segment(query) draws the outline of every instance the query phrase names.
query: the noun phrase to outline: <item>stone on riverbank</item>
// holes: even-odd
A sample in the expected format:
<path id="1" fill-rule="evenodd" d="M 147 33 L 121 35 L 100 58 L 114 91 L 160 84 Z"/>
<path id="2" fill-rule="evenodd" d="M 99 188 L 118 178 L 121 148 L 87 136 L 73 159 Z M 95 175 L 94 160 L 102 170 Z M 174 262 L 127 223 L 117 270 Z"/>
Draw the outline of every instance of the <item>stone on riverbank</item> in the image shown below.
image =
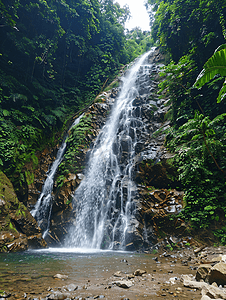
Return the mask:
<path id="1" fill-rule="evenodd" d="M 201 294 L 202 292 L 202 296 L 206 296 L 205 295 L 211 298 L 212 299 L 218 299 L 218 298 L 222 299 L 226 299 L 226 292 L 224 288 L 224 290 L 217 287 L 213 285 L 205 285 L 202 289 Z"/>
<path id="2" fill-rule="evenodd" d="M 209 277 L 208 279 L 210 284 L 214 282 L 215 282 L 219 285 L 225 285 L 226 283 L 226 263 L 222 262 L 218 263 L 212 267 L 209 273 Z"/>
<path id="3" fill-rule="evenodd" d="M 58 279 L 65 279 L 63 280 L 68 279 L 68 276 L 67 275 L 57 274 L 53 276 L 53 278 Z"/>
<path id="4" fill-rule="evenodd" d="M 195 279 L 198 281 L 203 280 L 205 281 L 209 272 L 212 267 L 211 265 L 207 264 L 202 264 L 204 265 L 200 265 L 197 270 Z"/>
<path id="5" fill-rule="evenodd" d="M 135 276 L 141 276 L 147 272 L 145 270 L 137 269 L 134 273 Z"/>
<path id="6" fill-rule="evenodd" d="M 70 298 L 71 294 L 70 296 L 70 293 L 62 293 L 58 291 L 56 292 L 55 292 L 48 296 L 47 299 L 52 300 L 63 300 L 67 298 Z"/>
<path id="7" fill-rule="evenodd" d="M 122 281 L 118 281 L 114 282 L 117 286 L 123 288 L 127 288 L 125 289 L 132 287 L 133 285 L 132 281 L 128 280 L 120 280 Z"/>

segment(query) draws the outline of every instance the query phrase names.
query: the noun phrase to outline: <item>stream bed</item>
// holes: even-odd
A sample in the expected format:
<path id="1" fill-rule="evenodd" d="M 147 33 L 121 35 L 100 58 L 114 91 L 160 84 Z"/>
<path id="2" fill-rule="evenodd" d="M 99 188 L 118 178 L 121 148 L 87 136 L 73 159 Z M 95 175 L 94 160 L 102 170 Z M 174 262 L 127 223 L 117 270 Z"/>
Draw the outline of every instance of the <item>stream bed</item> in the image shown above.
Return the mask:
<path id="1" fill-rule="evenodd" d="M 20 253 L 14 253 L 0 254 L 0 290 L 4 290 L 9 295 L 8 299 L 33 299 L 37 300 L 46 299 L 78 299 L 82 300 L 87 299 L 144 299 L 171 299 L 180 296 L 179 299 L 200 299 L 200 293 L 196 293 L 192 289 L 184 291 L 183 286 L 180 280 L 182 274 L 196 274 L 186 265 L 182 265 L 181 260 L 184 254 L 179 253 L 165 256 L 150 254 L 143 254 L 130 252 L 90 250 L 78 249 L 50 248 L 45 250 L 32 250 Z M 132 282 L 132 286 L 128 288 L 122 288 L 116 283 L 122 280 L 128 280 Z M 132 274 L 139 269 L 147 272 L 141 276 L 134 276 L 128 279 L 129 274 Z M 53 278 L 55 274 L 67 275 L 66 279 Z M 69 290 L 71 294 L 67 294 Z"/>

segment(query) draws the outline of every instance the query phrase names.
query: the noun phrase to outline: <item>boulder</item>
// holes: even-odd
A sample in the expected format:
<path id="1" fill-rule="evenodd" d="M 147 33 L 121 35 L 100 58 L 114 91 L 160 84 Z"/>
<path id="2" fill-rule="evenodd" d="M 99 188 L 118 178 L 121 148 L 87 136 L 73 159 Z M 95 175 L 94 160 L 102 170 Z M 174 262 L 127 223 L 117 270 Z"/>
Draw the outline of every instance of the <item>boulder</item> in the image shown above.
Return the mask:
<path id="1" fill-rule="evenodd" d="M 137 269 L 134 273 L 135 276 L 141 276 L 145 274 L 147 272 L 145 270 Z"/>
<path id="2" fill-rule="evenodd" d="M 211 298 L 212 299 L 218 299 L 218 298 L 222 299 L 226 299 L 226 291 L 225 289 L 221 289 L 212 285 L 206 285 L 204 286 L 203 287 L 201 292 L 203 297 L 204 295 L 205 297 L 205 295 Z"/>
<path id="3" fill-rule="evenodd" d="M 225 262 L 226 262 L 226 255 L 221 255 L 223 254 L 219 255 L 219 256 L 212 259 L 212 262 L 222 262 L 220 261 Z"/>
<path id="4" fill-rule="evenodd" d="M 203 280 L 205 281 L 209 272 L 212 267 L 211 265 L 207 264 L 202 264 L 204 265 L 200 265 L 197 270 L 195 279 L 198 281 Z"/>
<path id="5" fill-rule="evenodd" d="M 211 268 L 209 272 L 209 276 L 208 280 L 211 285 L 214 281 L 215 282 L 219 285 L 225 285 L 226 283 L 226 263 L 222 262 L 219 262 Z"/>
<path id="6" fill-rule="evenodd" d="M 211 298 L 206 295 L 202 296 L 201 300 L 211 300 Z"/>
<path id="7" fill-rule="evenodd" d="M 121 271 L 116 271 L 118 272 L 114 273 L 114 276 L 117 277 L 122 277 L 123 275 Z"/>
<path id="8" fill-rule="evenodd" d="M 194 289 L 201 289 L 205 286 L 208 286 L 208 284 L 204 282 L 198 282 L 194 280 L 189 276 L 187 275 L 183 275 L 183 283 L 185 287 L 193 288 Z"/>
<path id="9" fill-rule="evenodd" d="M 68 279 L 68 276 L 67 275 L 57 274 L 53 276 L 53 278 L 58 279 L 65 279 L 63 280 Z"/>
<path id="10" fill-rule="evenodd" d="M 118 281 L 114 282 L 116 285 L 122 288 L 129 288 L 133 286 L 133 285 L 132 281 L 128 280 L 121 280 L 123 281 Z"/>

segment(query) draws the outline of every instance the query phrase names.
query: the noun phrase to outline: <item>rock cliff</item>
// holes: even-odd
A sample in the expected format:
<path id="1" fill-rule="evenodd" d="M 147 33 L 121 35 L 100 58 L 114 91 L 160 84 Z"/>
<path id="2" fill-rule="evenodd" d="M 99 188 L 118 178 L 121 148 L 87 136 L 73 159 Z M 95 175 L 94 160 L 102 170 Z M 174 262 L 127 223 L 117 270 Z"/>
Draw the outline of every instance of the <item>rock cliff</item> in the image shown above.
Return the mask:
<path id="1" fill-rule="evenodd" d="M 175 170 L 169 162 L 172 155 L 167 152 L 164 146 L 165 133 L 170 126 L 170 121 L 167 120 L 166 115 L 170 108 L 169 99 L 160 99 L 158 94 L 159 72 L 162 59 L 157 49 L 148 59 L 152 64 L 148 78 L 138 78 L 140 86 L 140 96 L 134 100 L 134 114 L 140 114 L 142 121 L 142 127 L 138 129 L 136 133 L 139 137 L 136 148 L 136 154 L 134 162 L 134 181 L 136 185 L 136 191 L 133 198 L 137 208 L 136 213 L 130 224 L 130 233 L 127 240 L 127 250 L 147 250 L 158 241 L 163 231 L 165 236 L 175 231 L 175 221 L 178 229 L 175 234 L 180 234 L 184 229 L 182 220 L 170 221 L 170 217 L 177 214 L 183 208 L 183 192 L 178 189 L 178 184 L 175 180 Z M 121 88 L 110 86 L 107 90 L 98 96 L 95 101 L 85 112 L 79 124 L 70 129 L 64 159 L 60 165 L 56 175 L 52 194 L 53 198 L 49 231 L 45 239 L 48 245 L 63 245 L 68 229 L 75 219 L 75 213 L 72 206 L 71 201 L 75 191 L 84 176 L 83 172 L 94 141 L 105 122 Z M 6 224 L 1 227 L 7 229 L 6 244 L 1 244 L 5 251 L 16 251 L 18 248 L 17 244 L 23 241 L 24 246 L 19 247 L 25 249 L 32 247 L 42 247 L 46 245 L 41 236 L 40 229 L 24 205 L 15 200 L 17 205 L 13 212 L 7 213 L 10 217 Z M 47 149 L 38 154 L 39 162 L 34 172 L 34 178 L 28 185 L 24 202 L 31 211 L 38 198 L 49 167 L 56 157 L 56 149 Z M 127 153 L 127 143 L 125 139 L 121 146 L 123 150 L 121 159 L 126 161 Z M 28 219 L 31 225 L 25 232 L 24 225 Z M 117 86 L 121 79 L 120 75 L 114 82 L 112 86 Z M 126 181 L 123 188 L 126 194 Z M 127 71 L 121 71 L 122 75 Z M 6 233 L 1 231 L 2 235 Z"/>
<path id="2" fill-rule="evenodd" d="M 160 79 L 158 75 L 162 58 L 157 50 L 149 59 L 152 65 L 147 85 L 147 78 L 138 78 L 141 89 L 140 96 L 134 100 L 134 113 L 140 114 L 143 123 L 142 128 L 137 129 L 139 137 L 136 148 L 136 155 L 134 163 L 134 177 L 137 187 L 134 198 L 137 208 L 137 212 L 130 225 L 131 232 L 128 236 L 127 245 L 128 250 L 148 249 L 157 242 L 161 232 L 164 231 L 164 235 L 171 234 L 175 230 L 174 223 L 170 220 L 170 216 L 175 215 L 183 208 L 183 192 L 177 190 L 178 184 L 175 180 L 175 171 L 172 165 L 168 162 L 172 155 L 165 150 L 164 143 L 165 135 L 167 130 L 170 126 L 170 122 L 165 117 L 170 108 L 169 99 L 159 99 L 158 90 L 158 84 Z M 89 107 L 78 125 L 70 130 L 64 160 L 61 164 L 57 174 L 53 191 L 54 198 L 49 233 L 46 240 L 49 245 L 62 245 L 68 229 L 75 219 L 75 213 L 73 210 L 71 202 L 74 192 L 83 178 L 83 171 L 94 141 L 105 122 L 112 106 L 121 88 L 116 87 L 105 92 L 98 96 L 95 103 Z M 127 152 L 127 145 L 126 140 L 122 144 L 123 151 L 121 160 L 126 162 Z M 176 220 L 178 229 L 176 234 L 180 234 L 184 229 L 182 220 Z M 125 181 L 124 192 L 127 188 Z M 116 82 L 121 80 L 119 76 Z"/>
<path id="3" fill-rule="evenodd" d="M 6 177 L 4 173 L 0 172 L 0 252 L 14 252 L 19 251 L 26 250 L 30 248 L 41 248 L 46 247 L 47 243 L 43 240 L 40 228 L 38 227 L 37 223 L 23 203 L 18 200 L 12 185 L 8 178 Z"/>

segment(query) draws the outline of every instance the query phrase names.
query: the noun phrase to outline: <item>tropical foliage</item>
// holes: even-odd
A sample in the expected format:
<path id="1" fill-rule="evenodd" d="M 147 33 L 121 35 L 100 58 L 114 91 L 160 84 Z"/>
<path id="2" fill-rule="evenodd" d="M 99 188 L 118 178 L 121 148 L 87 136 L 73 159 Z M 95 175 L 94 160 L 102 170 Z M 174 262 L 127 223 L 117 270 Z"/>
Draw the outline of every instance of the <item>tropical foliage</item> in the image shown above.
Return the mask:
<path id="1" fill-rule="evenodd" d="M 226 1 L 188 0 L 148 0 L 148 5 L 153 5 L 156 12 L 152 33 L 153 38 L 168 61 L 162 71 L 163 80 L 160 85 L 160 91 L 164 97 L 167 93 L 171 100 L 171 114 L 173 125 L 166 139 L 166 145 L 175 155 L 171 163 L 178 169 L 178 178 L 185 192 L 184 198 L 186 205 L 180 216 L 187 220 L 196 229 L 211 227 L 216 229 L 215 234 L 222 243 L 226 243 L 225 235 L 226 197 L 226 163 L 225 159 L 226 143 L 226 130 L 225 123 L 226 104 L 225 100 L 226 88 L 225 84 L 226 68 L 226 52 L 225 44 L 226 32 L 225 27 Z"/>
<path id="2" fill-rule="evenodd" d="M 123 25 L 131 13 L 126 6 L 122 8 L 111 0 L 63 0 L 59 1 L 45 0 L 0 0 L 0 138 L 0 167 L 12 181 L 19 196 L 24 192 L 19 190 L 27 184 L 25 164 L 33 159 L 37 150 L 49 143 L 57 143 L 54 137 L 55 133 L 62 129 L 72 115 L 91 102 L 105 85 L 111 81 L 119 71 L 123 65 L 129 63 L 133 58 L 146 50 L 150 45 L 150 39 L 140 31 L 136 30 L 139 34 L 139 41 L 135 38 L 131 39 L 132 33 L 125 34 Z M 130 46 L 132 39 L 134 40 L 132 51 Z"/>
<path id="3" fill-rule="evenodd" d="M 223 219 L 226 212 L 225 198 L 226 194 L 225 184 L 226 174 L 226 115 L 225 113 L 218 116 L 211 121 L 209 117 L 205 117 L 197 112 L 194 117 L 177 129 L 173 128 L 167 137 L 166 144 L 170 151 L 174 152 L 173 165 L 177 168 L 179 179 L 185 190 L 185 198 L 186 206 L 181 215 L 187 220 L 190 220 L 195 228 L 203 228 L 207 227 L 215 221 L 219 221 L 219 216 L 223 214 Z"/>
<path id="4" fill-rule="evenodd" d="M 217 48 L 213 56 L 205 63 L 204 68 L 202 71 L 199 75 L 194 85 L 196 87 L 200 88 L 206 83 L 213 79 L 218 74 L 222 76 L 222 77 L 226 77 L 226 44 L 223 44 Z M 224 84 L 221 90 L 217 99 L 218 104 L 220 102 L 225 98 L 226 94 L 226 86 L 224 81 Z"/>

